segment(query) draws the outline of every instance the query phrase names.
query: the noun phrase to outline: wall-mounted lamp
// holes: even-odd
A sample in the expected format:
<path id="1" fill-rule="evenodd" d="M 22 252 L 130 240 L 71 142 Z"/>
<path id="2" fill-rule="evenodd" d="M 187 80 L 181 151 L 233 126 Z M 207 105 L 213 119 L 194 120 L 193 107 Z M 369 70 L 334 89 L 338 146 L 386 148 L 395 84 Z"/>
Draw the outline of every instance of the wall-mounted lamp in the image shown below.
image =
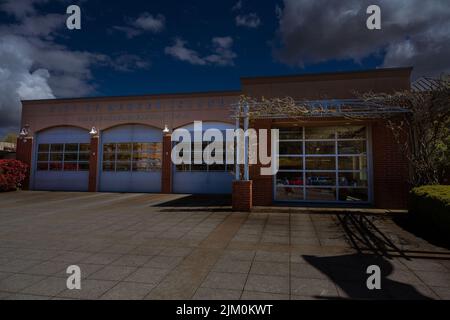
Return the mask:
<path id="1" fill-rule="evenodd" d="M 29 125 L 25 125 L 21 130 L 19 134 L 19 137 L 22 141 L 27 142 L 27 138 L 29 137 Z"/>
<path id="2" fill-rule="evenodd" d="M 93 137 L 97 136 L 98 132 L 98 130 L 94 127 L 92 127 L 90 132 L 88 133 L 92 136 L 90 137 Z"/>
<path id="3" fill-rule="evenodd" d="M 163 133 L 166 134 L 170 133 L 170 129 L 169 129 L 167 124 L 166 124 L 163 130 Z"/>

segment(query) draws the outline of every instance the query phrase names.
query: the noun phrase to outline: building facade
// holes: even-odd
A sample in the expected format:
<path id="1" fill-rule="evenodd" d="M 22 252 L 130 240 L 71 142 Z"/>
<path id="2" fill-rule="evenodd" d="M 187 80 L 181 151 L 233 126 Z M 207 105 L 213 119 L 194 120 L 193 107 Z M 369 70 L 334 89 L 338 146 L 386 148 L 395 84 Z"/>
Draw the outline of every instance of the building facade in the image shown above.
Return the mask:
<path id="1" fill-rule="evenodd" d="M 204 130 L 211 128 L 222 130 L 235 129 L 235 121 L 231 116 L 232 106 L 238 103 L 241 94 L 257 98 L 286 97 L 315 100 L 355 98 L 355 92 L 390 92 L 409 89 L 411 68 L 397 68 L 355 72 L 273 77 L 241 78 L 241 91 L 117 97 L 85 98 L 23 101 L 22 124 L 28 131 L 28 136 L 18 140 L 17 158 L 30 164 L 29 189 L 75 191 L 177 193 L 188 194 L 207 193 L 224 194 L 232 192 L 234 165 L 226 163 L 221 165 L 194 164 L 173 166 L 171 159 L 172 144 L 169 131 L 182 127 L 193 133 L 193 121 L 202 121 Z M 274 176 L 260 176 L 260 165 L 250 166 L 250 177 L 253 182 L 251 196 L 254 205 L 271 205 L 281 202 L 298 203 L 325 203 L 374 206 L 381 208 L 401 208 L 406 205 L 408 168 L 406 159 L 395 142 L 391 133 L 382 120 L 350 120 L 346 118 L 301 119 L 278 119 L 253 120 L 250 127 L 256 129 L 280 129 L 279 154 L 280 171 Z"/>

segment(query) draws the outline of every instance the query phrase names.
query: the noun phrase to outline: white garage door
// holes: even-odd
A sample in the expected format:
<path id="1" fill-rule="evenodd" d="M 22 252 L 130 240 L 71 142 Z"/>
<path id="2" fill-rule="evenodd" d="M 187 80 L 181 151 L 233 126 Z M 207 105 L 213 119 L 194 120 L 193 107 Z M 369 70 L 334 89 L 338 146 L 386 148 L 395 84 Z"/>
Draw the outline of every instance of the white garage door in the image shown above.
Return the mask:
<path id="1" fill-rule="evenodd" d="M 194 164 L 186 164 L 174 166 L 173 179 L 173 193 L 194 194 L 230 194 L 232 191 L 232 182 L 234 178 L 232 171 L 234 169 L 234 165 L 225 164 L 221 165 L 216 164 L 212 165 L 208 165 L 205 163 L 200 165 Z M 202 126 L 203 131 L 210 129 L 217 129 L 225 132 L 226 129 L 234 129 L 234 126 L 225 123 L 215 122 L 204 122 Z M 194 126 L 190 125 L 182 128 L 190 130 L 192 138 L 194 133 Z M 193 160 L 194 155 L 192 151 L 191 156 Z"/>
<path id="2" fill-rule="evenodd" d="M 162 146 L 162 130 L 144 125 L 124 125 L 107 130 L 102 133 L 101 140 L 102 145 L 100 158 L 101 162 L 100 171 L 99 190 L 105 192 L 161 192 L 161 186 Z"/>
<path id="3" fill-rule="evenodd" d="M 71 127 L 58 127 L 38 133 L 36 139 L 36 151 L 34 159 L 34 169 L 32 183 L 33 189 L 37 190 L 56 191 L 88 191 L 89 169 L 90 143 L 90 137 L 87 130 Z"/>

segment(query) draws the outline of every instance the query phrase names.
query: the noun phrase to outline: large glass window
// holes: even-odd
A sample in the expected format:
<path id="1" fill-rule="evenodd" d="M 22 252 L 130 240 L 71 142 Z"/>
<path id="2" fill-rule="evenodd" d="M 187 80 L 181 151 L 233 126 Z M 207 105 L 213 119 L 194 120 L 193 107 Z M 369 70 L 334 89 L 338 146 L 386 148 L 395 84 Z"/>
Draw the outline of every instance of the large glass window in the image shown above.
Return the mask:
<path id="1" fill-rule="evenodd" d="M 110 172 L 149 172 L 161 170 L 162 162 L 162 143 L 109 143 L 103 145 L 103 166 L 102 164 L 103 171 Z"/>
<path id="2" fill-rule="evenodd" d="M 38 144 L 37 163 L 37 171 L 89 171 L 90 144 L 68 143 L 64 144 Z"/>
<path id="3" fill-rule="evenodd" d="M 222 142 L 223 144 L 221 153 L 216 153 L 217 151 L 212 152 L 211 157 L 222 160 L 221 164 L 216 163 L 208 165 L 205 160 L 208 160 L 203 158 L 205 148 L 212 142 L 205 141 L 196 145 L 196 143 L 192 142 L 190 156 L 190 163 L 183 163 L 176 166 L 176 170 L 180 172 L 228 172 L 234 170 L 234 165 L 227 163 L 227 154 L 230 154 L 235 151 L 229 146 L 227 147 L 226 141 Z M 203 160 L 201 164 L 195 164 L 195 156 Z M 225 132 L 223 132 L 223 136 L 226 136 Z M 233 146 L 231 143 L 231 147 Z"/>
<path id="4" fill-rule="evenodd" d="M 279 168 L 275 185 L 275 198 L 280 201 L 355 202 L 369 202 L 368 160 L 367 153 L 368 148 L 367 131 L 366 126 L 353 126 L 337 127 L 328 127 L 284 128 L 280 129 Z"/>

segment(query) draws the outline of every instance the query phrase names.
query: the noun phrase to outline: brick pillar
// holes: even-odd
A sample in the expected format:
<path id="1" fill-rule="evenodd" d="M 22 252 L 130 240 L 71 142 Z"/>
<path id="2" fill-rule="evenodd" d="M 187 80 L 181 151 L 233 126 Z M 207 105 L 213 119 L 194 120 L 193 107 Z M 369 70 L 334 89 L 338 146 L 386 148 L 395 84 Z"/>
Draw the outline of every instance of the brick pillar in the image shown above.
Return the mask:
<path id="1" fill-rule="evenodd" d="M 273 204 L 273 176 L 264 176 L 260 174 L 261 168 L 270 166 L 262 166 L 258 159 L 258 164 L 251 166 L 250 177 L 253 181 L 253 190 L 252 194 L 253 200 L 253 204 L 259 206 L 269 206 Z M 271 136 L 272 120 L 256 120 L 253 124 L 253 128 L 257 130 L 258 138 L 258 142 L 260 146 L 261 144 L 259 134 L 259 129 L 266 129 L 268 132 L 268 139 L 267 144 L 268 154 L 271 155 Z"/>
<path id="2" fill-rule="evenodd" d="M 161 192 L 168 194 L 172 193 L 172 162 L 171 158 L 172 146 L 171 135 L 166 133 L 163 137 L 162 163 L 161 187 Z"/>
<path id="3" fill-rule="evenodd" d="M 233 181 L 232 200 L 232 207 L 233 211 L 248 212 L 252 211 L 253 204 L 253 200 L 252 191 L 253 183 L 250 179 L 250 181 Z"/>
<path id="4" fill-rule="evenodd" d="M 93 136 L 95 137 L 91 137 L 90 149 L 89 170 L 89 182 L 88 191 L 91 192 L 96 192 L 97 190 L 98 163 L 99 143 L 99 137 L 97 136 Z"/>
<path id="5" fill-rule="evenodd" d="M 34 141 L 32 137 L 27 137 L 25 138 L 18 138 L 17 140 L 16 159 L 25 163 L 28 167 L 26 178 L 24 181 L 23 186 L 22 185 L 23 190 L 29 190 L 30 188 L 30 175 L 32 163 L 33 144 L 33 140 Z"/>

